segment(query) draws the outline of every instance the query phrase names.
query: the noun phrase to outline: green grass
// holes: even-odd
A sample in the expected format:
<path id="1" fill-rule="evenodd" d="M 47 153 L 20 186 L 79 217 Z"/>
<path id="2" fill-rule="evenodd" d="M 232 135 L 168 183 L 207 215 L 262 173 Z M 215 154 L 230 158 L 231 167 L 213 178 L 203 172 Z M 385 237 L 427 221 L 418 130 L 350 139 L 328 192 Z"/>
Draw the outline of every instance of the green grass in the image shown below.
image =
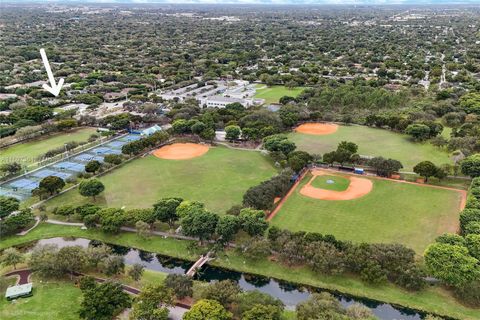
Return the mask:
<path id="1" fill-rule="evenodd" d="M 244 258 L 235 251 L 228 251 L 227 254 L 221 254 L 212 262 L 214 265 L 242 272 L 246 272 L 333 290 L 361 297 L 365 297 L 429 312 L 467 320 L 472 319 L 478 319 L 478 309 L 467 308 L 456 302 L 449 292 L 440 287 L 428 287 L 420 292 L 411 292 L 390 284 L 386 284 L 375 286 L 367 284 L 354 277 L 346 276 L 329 276 L 316 273 L 304 267 L 295 268 L 293 272 L 291 268 L 269 260 L 252 261 Z M 158 237 L 153 237 L 145 240 L 132 233 L 122 233 L 118 235 L 108 235 L 96 230 L 82 230 L 77 227 L 42 224 L 24 237 L 17 236 L 1 239 L 0 244 L 0 249 L 44 238 L 67 236 L 83 237 L 131 247 L 193 261 L 197 259 L 199 254 L 188 250 L 190 242 Z"/>
<path id="2" fill-rule="evenodd" d="M 350 183 L 349 179 L 343 177 L 337 176 L 327 175 L 323 175 L 325 176 L 316 176 L 312 182 L 311 184 L 313 187 L 327 190 L 338 191 L 345 191 L 348 187 Z M 326 182 L 330 180 L 334 182 L 332 185 Z"/>
<path id="3" fill-rule="evenodd" d="M 265 99 L 265 104 L 278 103 L 280 98 L 284 96 L 289 96 L 296 97 L 306 88 L 302 87 L 299 87 L 291 89 L 279 85 L 275 86 L 268 87 L 262 84 L 256 84 L 257 91 L 256 92 L 255 98 L 260 99 Z"/>
<path id="4" fill-rule="evenodd" d="M 70 281 L 64 280 L 40 279 L 35 276 L 33 280 L 34 286 L 32 297 L 18 299 L 14 302 L 10 302 L 2 297 L 0 300 L 0 319 L 4 320 L 15 319 L 30 319 L 34 320 L 41 319 L 59 320 L 70 319 L 79 320 L 78 312 L 82 297 L 81 291 Z M 114 280 L 140 289 L 147 284 L 157 284 L 163 282 L 168 274 L 145 269 L 140 281 L 136 282 L 126 275 L 118 276 Z M 93 274 L 94 276 L 105 278 L 107 277 L 101 274 Z"/>
<path id="5" fill-rule="evenodd" d="M 0 319 L 5 320 L 37 320 L 41 319 L 60 320 L 79 320 L 78 312 L 82 297 L 80 289 L 76 287 L 71 283 L 67 282 L 50 280 L 46 282 L 34 279 L 33 293 L 32 297 L 18 299 L 14 301 L 8 301 L 2 296 L 0 300 Z"/>
<path id="6" fill-rule="evenodd" d="M 461 198 L 459 192 L 384 180 L 373 179 L 373 190 L 368 194 L 355 200 L 335 201 L 319 200 L 303 196 L 299 192 L 302 186 L 307 183 L 312 175 L 307 175 L 273 219 L 271 224 L 294 231 L 306 231 L 332 234 L 342 240 L 350 240 L 356 242 L 401 243 L 415 250 L 418 254 L 422 254 L 427 245 L 432 243 L 437 236 L 449 230 L 454 233 L 458 224 L 458 215 Z"/>
<path id="7" fill-rule="evenodd" d="M 368 156 L 381 156 L 398 160 L 404 165 L 403 171 L 412 171 L 414 166 L 418 163 L 425 160 L 431 161 L 437 165 L 452 163 L 448 153 L 428 143 L 414 143 L 406 135 L 392 132 L 387 130 L 355 125 L 349 126 L 339 126 L 338 130 L 334 133 L 329 135 L 313 135 L 294 133 L 289 133 L 289 139 L 294 142 L 299 150 L 303 150 L 315 154 L 323 154 L 335 150 L 339 142 L 344 141 L 350 141 L 359 145 L 358 154 Z"/>
<path id="8" fill-rule="evenodd" d="M 206 155 L 189 160 L 167 160 L 149 156 L 132 161 L 102 177 L 101 181 L 105 184 L 106 190 L 97 200 L 97 204 L 112 207 L 121 207 L 132 208 L 149 207 L 161 198 L 172 196 L 203 202 L 209 210 L 222 214 L 233 205 L 241 203 L 243 195 L 247 189 L 273 176 L 276 171 L 269 161 L 267 157 L 258 152 L 235 150 L 222 147 L 215 147 L 210 149 Z M 71 191 L 53 199 L 46 204 L 48 209 L 64 204 L 80 204 L 92 201 L 79 195 L 78 190 L 75 189 Z"/>
<path id="9" fill-rule="evenodd" d="M 22 143 L 16 144 L 10 147 L 4 149 L 0 149 L 0 163 L 17 162 L 25 165 L 36 162 L 37 158 L 43 155 L 48 151 L 56 148 L 63 147 L 65 143 L 73 141 L 81 142 L 83 141 L 87 141 L 90 136 L 97 131 L 93 128 L 84 128 L 72 132 L 56 134 L 43 139 L 37 139 Z"/>

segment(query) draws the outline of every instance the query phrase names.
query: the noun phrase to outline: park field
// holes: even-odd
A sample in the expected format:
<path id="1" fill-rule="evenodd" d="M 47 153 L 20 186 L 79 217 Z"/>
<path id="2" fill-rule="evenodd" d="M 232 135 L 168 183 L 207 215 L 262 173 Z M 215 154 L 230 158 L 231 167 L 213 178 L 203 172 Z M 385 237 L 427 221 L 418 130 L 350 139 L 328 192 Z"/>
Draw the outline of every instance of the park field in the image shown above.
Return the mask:
<path id="1" fill-rule="evenodd" d="M 458 227 L 458 214 L 461 206 L 462 196 L 460 192 L 456 191 L 381 179 L 369 178 L 373 183 L 373 188 L 371 192 L 359 198 L 351 200 L 321 200 L 307 197 L 299 193 L 300 189 L 313 177 L 308 173 L 271 221 L 272 225 L 294 231 L 307 231 L 333 235 L 341 240 L 349 240 L 355 242 L 386 243 L 400 243 L 415 250 L 418 254 L 422 254 L 425 249 L 437 236 L 447 232 L 456 232 Z"/>
<path id="2" fill-rule="evenodd" d="M 265 99 L 265 104 L 278 103 L 280 98 L 287 96 L 296 97 L 306 88 L 302 87 L 298 87 L 290 89 L 280 85 L 268 87 L 262 84 L 256 85 L 257 89 L 256 93 L 255 98 L 261 99 Z"/>
<path id="3" fill-rule="evenodd" d="M 151 155 L 130 162 L 99 179 L 105 184 L 105 192 L 96 199 L 97 204 L 110 207 L 141 208 L 149 207 L 163 197 L 181 197 L 187 200 L 193 200 L 203 202 L 210 211 L 222 214 L 232 206 L 236 204 L 241 204 L 243 195 L 248 188 L 268 179 L 276 173 L 276 169 L 272 165 L 267 156 L 263 156 L 260 152 L 236 150 L 223 147 L 212 147 L 205 155 L 187 160 L 171 160 L 161 159 Z M 74 189 L 53 199 L 46 203 L 48 209 L 65 204 L 80 204 L 93 201 L 79 195 L 78 190 Z"/>
<path id="4" fill-rule="evenodd" d="M 339 142 L 344 141 L 350 141 L 358 144 L 359 148 L 358 153 L 365 156 L 381 156 L 398 160 L 402 163 L 404 167 L 401 171 L 412 171 L 414 166 L 421 161 L 428 160 L 438 165 L 452 163 L 448 153 L 428 143 L 416 143 L 411 141 L 407 135 L 396 133 L 382 129 L 373 128 L 357 125 L 343 126 L 343 125 L 338 127 L 337 131 L 331 134 L 323 135 L 313 135 L 294 132 L 289 134 L 289 139 L 294 142 L 299 150 L 303 150 L 315 154 L 323 154 L 335 150 Z"/>
<path id="5" fill-rule="evenodd" d="M 65 133 L 61 133 L 53 135 L 43 139 L 37 139 L 26 142 L 16 144 L 12 146 L 0 150 L 0 163 L 17 162 L 25 165 L 36 162 L 36 159 L 46 153 L 47 151 L 64 146 L 64 144 L 72 141 L 81 142 L 86 142 L 90 136 L 97 131 L 93 128 L 85 128 Z"/>

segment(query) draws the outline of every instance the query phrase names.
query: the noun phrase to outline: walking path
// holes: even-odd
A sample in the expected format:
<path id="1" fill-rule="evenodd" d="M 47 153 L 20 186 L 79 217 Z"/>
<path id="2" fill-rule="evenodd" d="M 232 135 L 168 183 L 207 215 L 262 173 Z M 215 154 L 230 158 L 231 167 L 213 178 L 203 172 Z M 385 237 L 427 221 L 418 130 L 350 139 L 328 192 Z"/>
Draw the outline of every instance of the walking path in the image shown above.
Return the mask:
<path id="1" fill-rule="evenodd" d="M 26 235 L 27 234 L 32 230 L 36 228 L 40 222 L 40 218 L 37 216 L 35 216 L 35 220 L 36 220 L 35 224 L 30 228 L 27 230 L 25 230 L 21 232 L 17 233 L 17 235 L 22 236 Z"/>
<path id="2" fill-rule="evenodd" d="M 201 269 L 204 264 L 213 259 L 210 258 L 211 251 L 204 256 L 202 255 L 195 263 L 187 272 L 186 275 L 192 277 L 194 276 L 199 269 Z"/>
<path id="3" fill-rule="evenodd" d="M 31 271 L 28 269 L 19 269 L 21 270 L 16 270 L 9 272 L 3 276 L 8 277 L 18 277 L 16 284 L 17 285 L 21 285 L 29 283 L 29 278 L 31 274 Z"/>

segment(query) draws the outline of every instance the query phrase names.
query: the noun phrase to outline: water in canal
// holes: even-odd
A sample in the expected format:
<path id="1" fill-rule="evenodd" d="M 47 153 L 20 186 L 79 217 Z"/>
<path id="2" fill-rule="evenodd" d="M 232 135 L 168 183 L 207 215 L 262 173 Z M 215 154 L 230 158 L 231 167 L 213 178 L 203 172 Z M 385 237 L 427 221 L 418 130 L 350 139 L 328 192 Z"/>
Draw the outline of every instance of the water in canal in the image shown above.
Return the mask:
<path id="1" fill-rule="evenodd" d="M 210 282 L 211 281 L 224 280 L 228 279 L 236 281 L 243 290 L 258 290 L 281 300 L 287 308 L 293 310 L 298 303 L 306 300 L 313 291 L 322 291 L 322 289 L 305 287 L 301 285 L 266 277 L 237 272 L 210 266 L 206 266 L 195 276 L 198 280 Z M 132 264 L 139 263 L 145 266 L 146 269 L 168 273 L 184 274 L 193 264 L 192 262 L 121 246 L 106 244 L 111 247 L 114 253 L 124 256 L 126 264 Z M 379 319 L 390 320 L 410 320 L 423 319 L 426 315 L 411 309 L 394 306 L 390 304 L 367 299 L 349 296 L 344 294 L 331 292 L 341 303 L 344 306 L 348 306 L 354 303 L 359 303 L 368 307 Z M 101 242 L 92 240 L 77 238 L 53 238 L 40 240 L 35 245 L 55 244 L 59 247 L 78 245 L 84 247 L 103 244 Z"/>

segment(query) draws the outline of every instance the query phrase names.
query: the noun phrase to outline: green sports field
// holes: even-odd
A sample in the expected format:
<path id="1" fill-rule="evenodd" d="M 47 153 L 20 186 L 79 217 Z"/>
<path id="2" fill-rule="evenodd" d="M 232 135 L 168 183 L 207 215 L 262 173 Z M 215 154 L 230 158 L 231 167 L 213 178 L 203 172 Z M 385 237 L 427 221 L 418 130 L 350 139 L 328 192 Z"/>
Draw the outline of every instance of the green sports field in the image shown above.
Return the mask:
<path id="1" fill-rule="evenodd" d="M 268 87 L 262 84 L 256 85 L 257 89 L 256 93 L 255 98 L 261 99 L 265 99 L 265 104 L 278 103 L 281 97 L 286 96 L 296 97 L 306 88 L 302 87 L 299 87 L 291 89 L 287 88 L 284 86 L 274 86 Z"/>
<path id="2" fill-rule="evenodd" d="M 241 203 L 244 192 L 249 188 L 275 175 L 276 169 L 272 166 L 267 157 L 258 152 L 229 149 L 225 147 L 213 147 L 203 156 L 187 160 L 170 160 L 160 159 L 152 155 L 132 161 L 102 177 L 101 181 L 105 184 L 106 190 L 97 200 L 98 204 L 113 207 L 137 208 L 150 206 L 163 197 L 169 197 L 173 196 L 205 203 L 207 208 L 221 215 L 233 205 Z M 67 204 L 78 204 L 92 201 L 79 195 L 78 190 L 75 189 L 48 202 L 47 208 Z"/>
<path id="3" fill-rule="evenodd" d="M 327 190 L 338 191 L 345 191 L 348 187 L 350 183 L 349 179 L 348 179 L 344 177 L 328 175 L 321 175 L 323 176 L 318 176 L 313 180 L 311 184 L 313 187 Z"/>
<path id="4" fill-rule="evenodd" d="M 34 282 L 33 296 L 31 297 L 18 299 L 12 302 L 6 300 L 3 296 L 0 300 L 0 319 L 5 320 L 15 320 L 19 319 L 26 320 L 49 319 L 54 320 L 75 320 L 79 319 L 78 312 L 82 297 L 80 289 L 76 287 L 71 283 L 60 281 L 49 281 L 47 282 L 38 280 Z"/>
<path id="5" fill-rule="evenodd" d="M 401 171 L 412 171 L 414 166 L 418 163 L 425 160 L 431 161 L 437 165 L 452 163 L 448 153 L 428 143 L 414 143 L 405 135 L 381 129 L 367 127 L 365 126 L 352 125 L 350 126 L 340 126 L 335 133 L 327 135 L 312 135 L 293 132 L 289 134 L 289 139 L 294 142 L 299 150 L 303 150 L 311 153 L 322 154 L 335 150 L 339 142 L 344 141 L 349 141 L 354 142 L 359 145 L 358 154 L 368 156 L 381 156 L 394 159 L 401 161 L 404 167 Z"/>
<path id="6" fill-rule="evenodd" d="M 350 240 L 356 242 L 400 243 L 413 249 L 420 254 L 439 235 L 447 231 L 456 231 L 458 224 L 458 216 L 461 198 L 460 194 L 454 191 L 385 180 L 373 179 L 373 189 L 369 194 L 354 200 L 332 201 L 314 199 L 301 195 L 298 190 L 310 180 L 312 175 L 308 174 L 284 204 L 272 221 L 273 225 L 295 231 L 308 231 L 334 235 L 341 240 Z"/>
<path id="7" fill-rule="evenodd" d="M 23 143 L 16 144 L 10 147 L 4 149 L 0 149 L 0 163 L 13 162 L 17 162 L 25 165 L 36 162 L 35 159 L 44 154 L 48 151 L 56 148 L 64 146 L 65 143 L 73 141 L 81 142 L 83 141 L 87 141 L 90 136 L 97 131 L 93 128 L 84 128 L 72 132 L 56 134 L 44 139 L 38 139 Z"/>

